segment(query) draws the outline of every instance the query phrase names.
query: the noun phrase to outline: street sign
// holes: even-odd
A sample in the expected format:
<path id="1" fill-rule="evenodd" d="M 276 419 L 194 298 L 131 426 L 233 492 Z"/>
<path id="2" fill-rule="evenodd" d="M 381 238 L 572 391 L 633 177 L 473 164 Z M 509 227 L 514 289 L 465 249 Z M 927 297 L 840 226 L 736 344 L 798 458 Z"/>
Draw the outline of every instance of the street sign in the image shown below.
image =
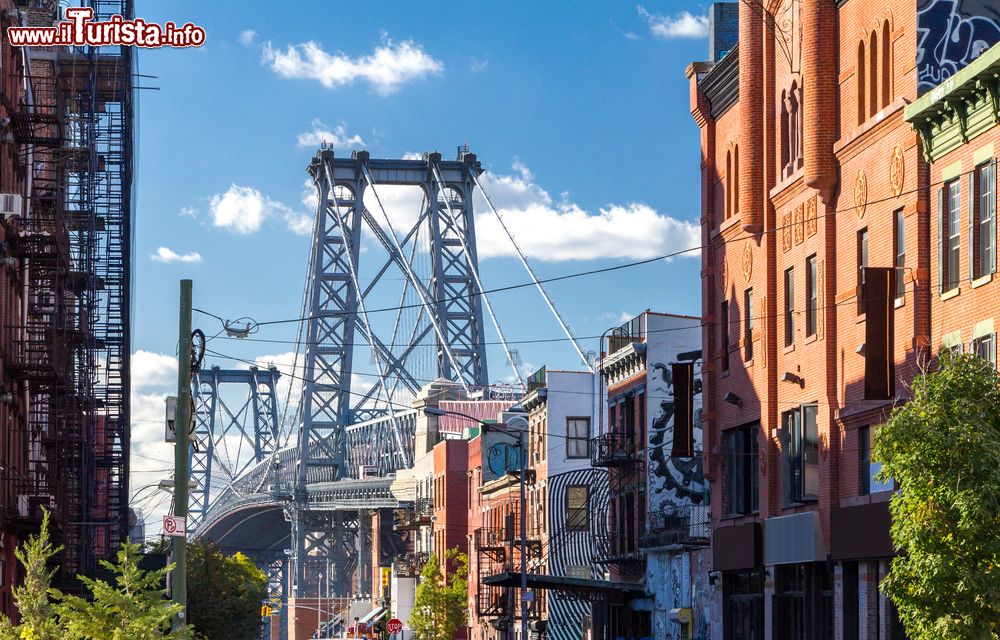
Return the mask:
<path id="1" fill-rule="evenodd" d="M 163 531 L 167 536 L 176 537 L 186 537 L 186 520 L 184 517 L 167 515 L 163 517 Z"/>
<path id="2" fill-rule="evenodd" d="M 388 633 L 392 634 L 396 634 L 400 633 L 403 629 L 403 623 L 399 619 L 393 618 L 386 623 L 386 629 Z"/>

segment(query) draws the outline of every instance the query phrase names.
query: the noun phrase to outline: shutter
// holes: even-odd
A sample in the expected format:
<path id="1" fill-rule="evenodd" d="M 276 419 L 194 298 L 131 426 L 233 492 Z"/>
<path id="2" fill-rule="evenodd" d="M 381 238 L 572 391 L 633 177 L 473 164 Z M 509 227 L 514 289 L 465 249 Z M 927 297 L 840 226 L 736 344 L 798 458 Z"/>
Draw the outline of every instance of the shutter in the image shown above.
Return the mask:
<path id="1" fill-rule="evenodd" d="M 990 253 L 990 258 L 991 262 L 986 273 L 996 273 L 997 259 L 996 253 L 998 248 L 997 235 L 997 215 L 998 211 L 997 202 L 997 161 L 995 157 L 990 161 L 989 184 L 993 196 L 992 207 L 992 222 L 989 231 L 991 233 L 992 249 Z"/>
<path id="2" fill-rule="evenodd" d="M 974 169 L 968 176 L 968 184 L 969 188 L 968 195 L 968 259 L 969 277 L 970 281 L 976 279 L 976 274 L 975 263 L 980 254 L 977 239 L 976 228 L 976 217 L 975 213 L 976 207 L 976 180 L 978 172 Z M 981 265 L 980 272 L 985 272 L 985 265 Z"/>
<path id="3" fill-rule="evenodd" d="M 943 242 L 944 226 L 945 222 L 944 205 L 945 189 L 942 187 L 938 192 L 938 222 L 937 245 L 938 266 L 939 294 L 944 292 L 945 281 L 944 266 L 945 263 L 943 254 L 944 248 Z"/>

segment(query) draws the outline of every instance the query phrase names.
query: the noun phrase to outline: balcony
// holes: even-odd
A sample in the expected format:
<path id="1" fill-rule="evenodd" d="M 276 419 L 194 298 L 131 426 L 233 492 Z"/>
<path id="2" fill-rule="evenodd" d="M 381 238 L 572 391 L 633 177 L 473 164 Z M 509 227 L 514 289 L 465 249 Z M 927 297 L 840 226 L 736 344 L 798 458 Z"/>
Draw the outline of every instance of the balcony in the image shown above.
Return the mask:
<path id="1" fill-rule="evenodd" d="M 630 432 L 609 432 L 593 438 L 591 442 L 591 463 L 593 467 L 616 467 L 630 464 L 636 461 L 636 453 L 634 447 L 634 435 Z"/>
<path id="2" fill-rule="evenodd" d="M 395 520 L 394 529 L 399 530 L 416 529 L 426 525 L 430 524 L 434 509 L 433 500 L 426 498 L 419 498 L 414 503 L 413 507 L 397 509 L 395 513 Z"/>
<path id="3" fill-rule="evenodd" d="M 711 529 L 710 507 L 700 505 L 685 505 L 666 509 L 661 512 L 650 514 L 650 523 L 646 534 L 640 539 L 640 546 L 645 549 L 664 548 L 682 548 L 703 547 L 709 544 Z"/>
<path id="4" fill-rule="evenodd" d="M 410 552 L 397 557 L 393 560 L 392 565 L 393 576 L 401 577 L 419 577 L 430 556 L 425 552 Z"/>
<path id="5" fill-rule="evenodd" d="M 645 558 L 642 548 L 634 538 L 618 533 L 610 533 L 606 534 L 595 534 L 594 539 L 597 551 L 595 560 L 597 563 L 622 567 L 644 564 Z"/>

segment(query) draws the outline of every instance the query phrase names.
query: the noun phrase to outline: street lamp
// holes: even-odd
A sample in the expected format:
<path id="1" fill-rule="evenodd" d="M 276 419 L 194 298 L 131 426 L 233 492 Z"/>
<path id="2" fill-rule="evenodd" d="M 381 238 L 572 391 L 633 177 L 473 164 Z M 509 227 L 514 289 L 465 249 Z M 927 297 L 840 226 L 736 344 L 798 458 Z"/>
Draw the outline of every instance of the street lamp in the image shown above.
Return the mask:
<path id="1" fill-rule="evenodd" d="M 517 415 L 507 419 L 505 423 L 507 429 L 498 429 L 491 424 L 475 417 L 460 412 L 444 410 L 436 407 L 424 407 L 423 412 L 429 416 L 436 416 L 453 415 L 466 418 L 480 424 L 484 434 L 491 431 L 516 439 L 520 452 L 521 462 L 519 471 L 520 531 L 520 552 L 521 614 L 522 640 L 527 640 L 528 635 L 527 554 L 527 536 L 526 477 L 526 464 L 528 456 L 524 440 L 524 435 L 527 431 L 528 425 L 527 419 L 522 415 Z M 510 429 L 516 424 L 524 425 L 511 434 Z M 515 405 L 512 409 L 519 413 L 523 413 L 520 407 Z"/>

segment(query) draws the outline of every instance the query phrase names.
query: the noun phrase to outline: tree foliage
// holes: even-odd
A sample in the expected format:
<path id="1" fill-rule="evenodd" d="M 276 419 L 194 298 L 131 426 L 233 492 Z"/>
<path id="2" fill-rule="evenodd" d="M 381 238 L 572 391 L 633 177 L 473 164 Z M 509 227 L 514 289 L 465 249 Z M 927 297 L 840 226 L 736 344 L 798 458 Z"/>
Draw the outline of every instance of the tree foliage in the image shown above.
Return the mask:
<path id="1" fill-rule="evenodd" d="M 900 489 L 891 502 L 893 544 L 903 553 L 895 558 L 882 588 L 893 599 L 911 640 L 994 640 L 1000 630 L 1000 430 L 1000 378 L 992 365 L 972 355 L 943 355 L 939 369 L 914 380 L 912 401 L 894 410 L 887 424 L 876 433 L 874 454 L 883 464 L 879 480 L 895 479 Z"/>
<path id="2" fill-rule="evenodd" d="M 413 612 L 408 623 L 419 640 L 452 640 L 457 630 L 466 624 L 468 593 L 468 557 L 456 549 L 452 549 L 447 552 L 445 562 L 448 571 L 444 573 L 437 557 L 432 553 L 421 573 L 421 578 L 416 590 Z"/>
<path id="3" fill-rule="evenodd" d="M 30 536 L 26 542 L 15 550 L 15 556 L 23 567 L 24 575 L 23 585 L 13 588 L 13 596 L 16 607 L 20 615 L 20 623 L 15 625 L 0 614 L 0 640 L 60 640 L 65 636 L 56 618 L 54 604 L 61 596 L 58 590 L 51 587 L 52 578 L 57 570 L 52 564 L 54 557 L 62 551 L 62 547 L 57 547 L 51 543 L 49 535 L 50 513 L 44 510 L 40 534 Z"/>
<path id="4" fill-rule="evenodd" d="M 79 580 L 91 594 L 90 600 L 74 596 L 65 596 L 59 608 L 60 618 L 66 629 L 65 637 L 77 640 L 149 640 L 161 638 L 171 640 L 185 640 L 191 637 L 189 629 L 171 630 L 171 621 L 184 607 L 167 599 L 162 585 L 171 567 L 147 572 L 138 567 L 139 546 L 125 541 L 117 554 L 117 565 L 103 560 L 101 564 L 115 573 L 114 584 L 79 576 Z"/>
<path id="5" fill-rule="evenodd" d="M 255 640 L 259 638 L 261 625 L 260 610 L 262 602 L 267 596 L 267 576 L 246 556 L 241 553 L 226 557 L 215 545 L 198 541 L 187 544 L 188 594 L 188 621 L 196 628 L 199 635 L 209 640 Z"/>

